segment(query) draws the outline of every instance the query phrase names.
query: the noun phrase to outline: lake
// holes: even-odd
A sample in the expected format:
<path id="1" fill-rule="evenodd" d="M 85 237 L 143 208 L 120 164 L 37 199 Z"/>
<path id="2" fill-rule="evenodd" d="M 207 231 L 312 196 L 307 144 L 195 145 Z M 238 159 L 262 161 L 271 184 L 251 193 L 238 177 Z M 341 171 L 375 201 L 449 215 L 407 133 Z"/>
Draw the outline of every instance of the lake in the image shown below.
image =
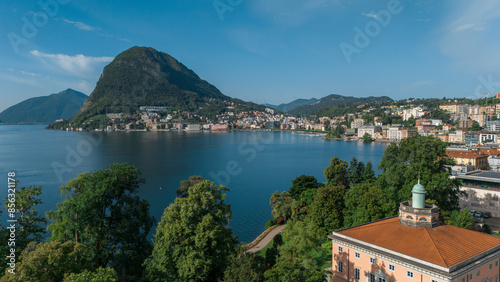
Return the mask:
<path id="1" fill-rule="evenodd" d="M 80 173 L 105 168 L 109 163 L 124 162 L 135 165 L 141 172 L 146 181 L 141 187 L 139 195 L 151 203 L 151 213 L 159 223 L 165 208 L 174 201 L 179 182 L 188 178 L 192 175 L 200 175 L 209 180 L 226 185 L 230 190 L 225 201 L 231 204 L 233 215 L 230 225 L 235 235 L 243 242 L 250 242 L 264 230 L 265 223 L 272 218 L 269 200 L 272 192 L 288 190 L 294 177 L 302 175 L 313 175 L 321 182 L 326 181 L 323 172 L 332 157 L 336 156 L 348 162 L 353 156 L 364 162 L 371 161 L 377 168 L 387 144 L 377 143 L 365 144 L 361 142 L 329 141 L 321 137 L 298 133 L 277 131 L 271 132 L 242 131 L 214 133 L 204 132 L 72 132 L 49 130 L 40 125 L 26 125 L 20 126 L 0 125 L 0 167 L 6 184 L 8 171 L 16 171 L 16 179 L 20 181 L 19 187 L 41 184 L 43 204 L 37 208 L 41 212 L 56 209 L 56 204 L 62 200 L 60 187 Z M 7 194 L 7 185 L 3 185 L 0 195 L 3 199 Z M 6 216 L 4 211 L 1 224 L 6 225 Z"/>

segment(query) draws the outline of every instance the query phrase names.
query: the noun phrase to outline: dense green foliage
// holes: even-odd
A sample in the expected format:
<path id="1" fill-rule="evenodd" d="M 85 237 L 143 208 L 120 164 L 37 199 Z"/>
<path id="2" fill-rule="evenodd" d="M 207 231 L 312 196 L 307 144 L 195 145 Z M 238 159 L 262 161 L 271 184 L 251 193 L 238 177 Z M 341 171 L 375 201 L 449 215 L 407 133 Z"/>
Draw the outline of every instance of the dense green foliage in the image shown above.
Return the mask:
<path id="1" fill-rule="evenodd" d="M 366 97 L 360 98 L 348 96 L 342 96 L 340 95 L 332 94 L 327 96 L 312 104 L 308 104 L 296 107 L 288 113 L 295 115 L 304 115 L 308 116 L 315 113 L 322 111 L 320 110 L 331 108 L 337 106 L 347 107 L 348 106 L 379 102 L 390 102 L 393 100 L 390 98 L 385 96 L 379 97 Z"/>
<path id="2" fill-rule="evenodd" d="M 303 175 L 302 175 L 292 180 L 292 185 L 289 189 L 290 196 L 296 200 L 299 200 L 302 193 L 307 190 L 310 189 L 316 189 L 321 185 L 314 176 L 310 175 L 309 176 Z"/>
<path id="3" fill-rule="evenodd" d="M 264 259 L 254 254 L 239 252 L 241 253 L 232 255 L 229 259 L 230 263 L 226 270 L 224 274 L 224 282 L 259 282 L 264 280 L 263 274 L 266 268 L 265 261 Z"/>
<path id="4" fill-rule="evenodd" d="M 474 222 L 469 210 L 468 209 L 464 209 L 460 211 L 456 210 L 452 211 L 450 215 L 450 224 L 458 227 L 465 228 L 470 228 L 474 226 Z"/>
<path id="5" fill-rule="evenodd" d="M 403 140 L 399 143 L 394 143 L 388 146 L 385 151 L 379 167 L 383 172 L 378 179 L 378 186 L 381 187 L 394 204 L 394 210 L 397 210 L 397 204 L 403 201 L 408 201 L 411 197 L 411 190 L 420 178 L 421 183 L 425 188 L 427 192 L 426 198 L 435 200 L 440 208 L 446 211 L 450 211 L 458 209 L 458 199 L 461 192 L 459 190 L 459 180 L 449 178 L 450 172 L 447 166 L 455 163 L 454 161 L 446 156 L 445 151 L 447 145 L 439 139 L 431 136 L 425 137 L 417 135 Z"/>
<path id="6" fill-rule="evenodd" d="M 387 197 L 382 190 L 374 184 L 368 183 L 361 183 L 353 187 L 346 192 L 345 199 L 344 222 L 344 227 L 354 226 L 373 221 L 390 216 L 394 215 L 393 205 L 389 202 Z"/>
<path id="7" fill-rule="evenodd" d="M 217 281 L 223 277 L 224 271 L 229 263 L 228 259 L 235 251 L 236 240 L 228 226 L 231 215 L 230 206 L 225 203 L 226 194 L 229 190 L 223 186 L 216 186 L 214 182 L 202 181 L 189 188 L 187 197 L 181 198 L 176 198 L 175 202 L 166 209 L 156 231 L 152 256 L 144 264 L 147 281 Z"/>
<path id="8" fill-rule="evenodd" d="M 340 228 L 343 226 L 345 205 L 344 204 L 344 196 L 346 192 L 346 187 L 341 185 L 332 186 L 328 185 L 321 188 L 319 188 L 314 200 L 310 206 L 310 211 L 308 215 L 307 221 L 310 222 L 314 233 L 320 237 L 324 237 L 331 232 Z"/>
<path id="9" fill-rule="evenodd" d="M 330 160 L 331 165 L 324 169 L 324 175 L 327 180 L 328 185 L 340 185 L 347 186 L 348 182 L 347 173 L 348 163 L 342 160 L 337 157 L 335 157 Z"/>
<path id="10" fill-rule="evenodd" d="M 94 272 L 87 270 L 82 271 L 81 273 L 75 274 L 74 273 L 68 276 L 64 279 L 64 282 L 114 282 L 119 281 L 116 272 L 111 268 L 104 268 L 100 267 Z"/>
<path id="11" fill-rule="evenodd" d="M 125 164 L 113 164 L 107 169 L 81 174 L 61 188 L 63 194 L 67 196 L 65 200 L 57 205 L 59 210 L 47 212 L 49 219 L 53 222 L 48 228 L 52 233 L 52 239 L 70 240 L 87 245 L 89 254 L 96 267 L 104 267 L 111 266 L 122 276 L 141 277 L 142 267 L 137 261 L 143 261 L 151 252 L 151 243 L 147 240 L 147 236 L 155 220 L 150 215 L 148 202 L 139 198 L 137 194 L 140 184 L 144 183 L 144 179 L 140 178 L 140 173 L 135 167 Z"/>
<path id="12" fill-rule="evenodd" d="M 37 210 L 34 207 L 43 203 L 39 197 L 42 191 L 42 186 L 31 186 L 27 187 L 16 188 L 16 193 L 15 202 L 11 202 L 9 197 L 5 197 L 5 209 L 8 211 L 12 205 L 15 205 L 15 216 L 18 226 L 16 230 L 16 236 L 15 245 L 17 252 L 21 253 L 30 242 L 41 242 L 44 234 L 45 234 L 45 226 L 47 222 L 46 218 L 39 215 Z"/>
<path id="13" fill-rule="evenodd" d="M 68 119 L 74 116 L 83 105 L 88 96 L 80 92 L 70 89 L 68 89 L 59 93 L 47 96 L 31 98 L 12 106 L 0 113 L 0 118 L 4 123 L 13 124 L 18 124 L 51 123 L 59 119 Z"/>
<path id="14" fill-rule="evenodd" d="M 20 259 L 16 264 L 16 274 L 7 273 L 2 277 L 1 281 L 37 282 L 40 281 L 63 281 L 64 277 L 73 273 L 79 273 L 85 270 L 93 270 L 93 263 L 86 246 L 72 241 L 63 242 L 58 240 L 42 243 L 31 242 L 21 254 Z"/>

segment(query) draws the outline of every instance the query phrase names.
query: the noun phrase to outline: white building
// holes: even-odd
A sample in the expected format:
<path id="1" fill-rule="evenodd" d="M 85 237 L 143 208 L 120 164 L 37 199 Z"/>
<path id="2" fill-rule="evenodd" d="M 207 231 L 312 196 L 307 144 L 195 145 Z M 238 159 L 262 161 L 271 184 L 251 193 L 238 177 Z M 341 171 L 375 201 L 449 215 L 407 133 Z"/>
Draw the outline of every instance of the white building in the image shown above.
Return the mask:
<path id="1" fill-rule="evenodd" d="M 387 131 L 387 138 L 388 140 L 401 141 L 402 139 L 402 132 L 399 127 L 389 127 Z"/>
<path id="2" fill-rule="evenodd" d="M 424 112 L 422 108 L 421 107 L 417 107 L 415 108 L 403 110 L 402 116 L 404 121 L 406 121 L 410 118 L 412 117 L 416 119 L 421 117 L 424 116 Z"/>
<path id="3" fill-rule="evenodd" d="M 496 133 L 481 133 L 479 137 L 480 143 L 484 143 L 487 140 L 493 140 L 488 142 L 498 143 L 497 142 L 497 137 Z"/>
<path id="4" fill-rule="evenodd" d="M 375 139 L 375 132 L 376 132 L 380 131 L 380 127 L 376 126 L 362 126 L 358 128 L 358 136 L 359 138 L 363 138 L 363 137 L 367 132 L 371 137 L 371 138 Z"/>
<path id="5" fill-rule="evenodd" d="M 452 143 L 464 143 L 464 132 L 461 130 L 457 130 L 457 131 L 449 133 L 449 142 Z"/>

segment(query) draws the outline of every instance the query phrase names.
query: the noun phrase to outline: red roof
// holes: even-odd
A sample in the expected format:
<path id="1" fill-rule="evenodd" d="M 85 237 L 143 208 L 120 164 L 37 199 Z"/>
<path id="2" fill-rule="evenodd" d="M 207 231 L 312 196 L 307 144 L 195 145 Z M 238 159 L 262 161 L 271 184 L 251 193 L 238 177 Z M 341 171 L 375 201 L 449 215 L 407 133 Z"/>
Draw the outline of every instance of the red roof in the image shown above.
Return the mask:
<path id="1" fill-rule="evenodd" d="M 467 260 L 496 247 L 500 245 L 500 238 L 474 231 L 449 225 L 443 225 L 433 228 L 422 227 L 418 228 L 413 228 L 400 224 L 398 217 L 394 217 L 383 220 L 338 231 L 337 233 L 375 245 L 403 254 L 448 268 Z"/>
<path id="2" fill-rule="evenodd" d="M 446 154 L 448 157 L 455 158 L 474 158 L 474 159 L 478 158 L 487 157 L 487 155 L 484 155 L 481 151 L 477 151 L 457 150 L 448 150 L 447 148 L 446 153 Z"/>

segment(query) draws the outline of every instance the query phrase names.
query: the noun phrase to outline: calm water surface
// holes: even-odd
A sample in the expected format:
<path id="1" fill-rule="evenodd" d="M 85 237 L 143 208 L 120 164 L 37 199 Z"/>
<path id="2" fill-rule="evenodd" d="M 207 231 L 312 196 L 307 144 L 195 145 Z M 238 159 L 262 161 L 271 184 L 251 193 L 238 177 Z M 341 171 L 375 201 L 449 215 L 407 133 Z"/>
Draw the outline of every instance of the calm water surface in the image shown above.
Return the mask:
<path id="1" fill-rule="evenodd" d="M 324 182 L 323 172 L 332 157 L 336 156 L 348 162 L 353 156 L 364 162 L 370 161 L 377 167 L 387 145 L 377 143 L 365 144 L 361 142 L 327 141 L 320 137 L 288 132 L 233 132 L 219 133 L 197 132 L 112 132 L 106 133 L 72 132 L 45 130 L 43 126 L 18 126 L 0 125 L 0 171 L 7 183 L 7 172 L 15 171 L 21 186 L 43 185 L 41 212 L 56 209 L 56 204 L 62 199 L 59 187 L 80 173 L 105 168 L 107 164 L 118 162 L 126 162 L 139 168 L 147 182 L 141 188 L 139 195 L 151 203 L 151 211 L 158 223 L 165 208 L 174 201 L 179 182 L 188 178 L 192 175 L 200 175 L 207 179 L 227 186 L 230 190 L 226 199 L 231 205 L 233 213 L 231 228 L 241 241 L 250 242 L 264 230 L 264 224 L 272 218 L 269 198 L 273 192 L 287 190 L 291 185 L 291 180 L 300 175 L 314 175 L 319 181 Z M 2 200 L 7 194 L 7 185 L 0 192 Z M 5 225 L 5 212 L 1 223 Z"/>

